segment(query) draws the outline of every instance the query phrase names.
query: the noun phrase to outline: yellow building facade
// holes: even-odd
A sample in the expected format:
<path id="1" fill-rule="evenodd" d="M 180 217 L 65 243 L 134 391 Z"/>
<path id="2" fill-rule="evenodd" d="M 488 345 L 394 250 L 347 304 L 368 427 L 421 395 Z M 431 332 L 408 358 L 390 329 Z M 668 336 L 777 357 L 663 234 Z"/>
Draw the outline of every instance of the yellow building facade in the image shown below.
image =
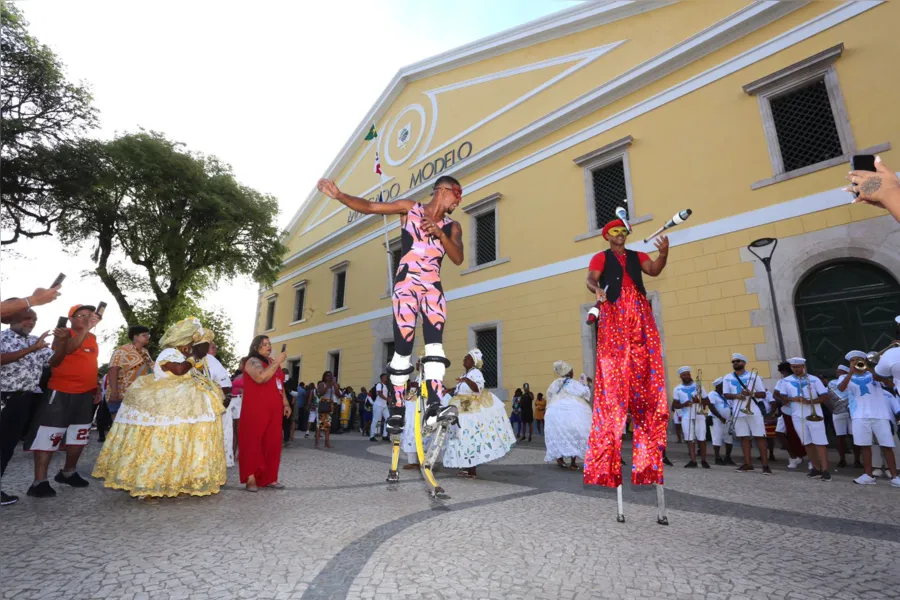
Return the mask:
<path id="1" fill-rule="evenodd" d="M 828 372 L 849 349 L 876 349 L 900 310 L 900 227 L 881 210 L 852 204 L 842 188 L 851 155 L 879 153 L 888 165 L 900 164 L 900 156 L 890 150 L 900 132 L 900 81 L 884 69 L 900 63 L 900 3 L 874 1 L 647 0 L 586 3 L 409 66 L 397 73 L 325 174 L 350 195 L 427 200 L 435 180 L 444 173 L 462 181 L 464 200 L 452 217 L 461 223 L 467 258 L 460 268 L 445 259 L 442 276 L 449 307 L 443 346 L 449 358 L 448 386 L 461 374 L 463 354 L 477 343 L 486 354 L 486 378 L 502 399 L 526 381 L 539 392 L 553 380 L 552 362 L 562 358 L 589 375 L 593 373 L 595 334 L 583 319 L 593 300 L 584 283 L 590 257 L 608 247 L 599 231 L 618 205 L 626 207 L 635 230 L 629 248 L 651 252 L 642 240 L 679 210 L 692 208 L 690 221 L 671 231 L 669 265 L 659 278 L 644 278 L 662 336 L 667 376 L 672 385 L 681 364 L 701 369 L 708 382 L 728 371 L 731 352 L 743 352 L 764 377 L 771 378 L 781 357 L 774 298 L 786 356 L 806 355 L 813 370 Z M 255 330 L 286 344 L 292 367 L 302 381 L 318 380 L 325 369 L 337 370 L 342 385 L 370 387 L 392 356 L 392 332 L 385 233 L 396 266 L 400 219 L 358 215 L 313 189 L 290 223 L 285 240 L 289 249 L 277 284 L 260 292 Z M 764 265 L 746 247 L 760 238 L 778 239 L 757 252 L 765 255 L 774 247 L 771 290 Z M 379 137 L 363 140 L 374 123 Z M 384 176 L 374 173 L 377 151 Z"/>

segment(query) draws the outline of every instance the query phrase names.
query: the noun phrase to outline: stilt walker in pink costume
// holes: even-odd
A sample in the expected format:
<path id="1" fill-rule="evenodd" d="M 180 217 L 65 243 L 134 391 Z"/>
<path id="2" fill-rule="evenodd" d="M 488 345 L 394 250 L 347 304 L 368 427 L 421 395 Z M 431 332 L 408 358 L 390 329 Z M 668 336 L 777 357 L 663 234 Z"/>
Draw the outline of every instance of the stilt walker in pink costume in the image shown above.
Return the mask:
<path id="1" fill-rule="evenodd" d="M 588 321 L 597 320 L 598 336 L 593 421 L 584 467 L 584 483 L 617 488 L 618 502 L 617 521 L 624 522 L 622 496 L 621 447 L 627 412 L 631 414 L 634 429 L 632 471 L 632 485 L 657 484 L 659 508 L 658 524 L 667 525 L 663 492 L 663 466 L 668 418 L 667 396 L 659 335 L 643 283 L 642 275 L 658 276 L 666 265 L 669 246 L 668 237 L 662 236 L 654 241 L 660 255 L 654 260 L 644 253 L 625 249 L 625 242 L 631 230 L 626 221 L 617 218 L 603 228 L 603 237 L 609 241 L 609 249 L 592 257 L 586 284 L 599 300 L 589 314 Z"/>

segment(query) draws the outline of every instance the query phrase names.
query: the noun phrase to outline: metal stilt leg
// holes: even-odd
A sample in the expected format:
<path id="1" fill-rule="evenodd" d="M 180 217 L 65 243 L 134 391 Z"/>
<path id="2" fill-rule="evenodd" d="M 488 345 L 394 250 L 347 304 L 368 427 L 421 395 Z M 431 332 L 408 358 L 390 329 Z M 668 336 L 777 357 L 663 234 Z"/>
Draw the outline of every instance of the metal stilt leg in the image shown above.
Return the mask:
<path id="1" fill-rule="evenodd" d="M 622 484 L 619 484 L 616 489 L 617 489 L 617 515 L 616 520 L 620 523 L 625 523 L 625 518 L 623 510 L 623 497 Z"/>
<path id="2" fill-rule="evenodd" d="M 392 456 L 391 469 L 389 470 L 389 474 L 386 481 L 391 484 L 399 482 L 399 473 L 398 468 L 400 452 L 400 442 L 401 434 L 391 434 L 390 438 L 392 443 Z"/>
<path id="3" fill-rule="evenodd" d="M 657 491 L 658 513 L 657 524 L 666 526 L 669 525 L 665 504 L 664 489 L 664 484 L 657 484 L 656 487 Z"/>

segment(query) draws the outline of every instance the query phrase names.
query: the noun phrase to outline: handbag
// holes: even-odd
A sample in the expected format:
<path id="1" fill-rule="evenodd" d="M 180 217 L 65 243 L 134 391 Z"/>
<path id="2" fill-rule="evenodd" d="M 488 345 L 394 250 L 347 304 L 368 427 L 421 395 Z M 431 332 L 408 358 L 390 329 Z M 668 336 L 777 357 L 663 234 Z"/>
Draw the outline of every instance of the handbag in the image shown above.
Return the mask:
<path id="1" fill-rule="evenodd" d="M 320 399 L 318 406 L 318 413 L 320 414 L 331 413 L 333 409 L 333 405 L 331 400 Z"/>

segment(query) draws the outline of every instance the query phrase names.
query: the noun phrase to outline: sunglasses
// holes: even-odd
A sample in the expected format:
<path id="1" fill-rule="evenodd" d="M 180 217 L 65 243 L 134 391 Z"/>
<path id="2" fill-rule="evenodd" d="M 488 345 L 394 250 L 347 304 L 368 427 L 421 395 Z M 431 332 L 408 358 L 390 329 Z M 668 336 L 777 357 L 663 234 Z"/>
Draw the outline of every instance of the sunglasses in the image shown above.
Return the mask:
<path id="1" fill-rule="evenodd" d="M 452 192 L 456 196 L 462 196 L 462 190 L 451 187 L 439 186 L 441 187 L 435 187 L 430 195 L 435 196 L 439 190 L 447 190 Z"/>

